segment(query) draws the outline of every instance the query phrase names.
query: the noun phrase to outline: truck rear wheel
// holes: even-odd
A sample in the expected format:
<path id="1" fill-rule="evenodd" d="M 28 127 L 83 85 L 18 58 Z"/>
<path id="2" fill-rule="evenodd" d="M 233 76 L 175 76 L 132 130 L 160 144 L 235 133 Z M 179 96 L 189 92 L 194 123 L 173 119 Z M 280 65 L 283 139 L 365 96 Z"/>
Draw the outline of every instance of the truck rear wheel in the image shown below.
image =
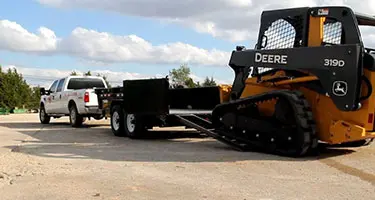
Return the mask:
<path id="1" fill-rule="evenodd" d="M 44 106 L 41 106 L 39 112 L 39 118 L 41 123 L 44 124 L 49 124 L 50 122 L 50 118 L 51 120 L 50 116 L 48 116 L 45 110 Z"/>
<path id="2" fill-rule="evenodd" d="M 73 106 L 70 106 L 69 111 L 70 109 L 70 116 L 69 114 L 70 123 L 72 127 L 80 127 L 82 124 L 84 120 L 82 116 L 80 115 L 79 114 L 77 109 L 75 105 L 71 105 Z"/>
<path id="3" fill-rule="evenodd" d="M 125 127 L 124 125 L 125 131 L 126 133 L 129 138 L 133 138 L 133 139 L 142 137 L 143 136 L 144 136 L 147 130 L 147 128 L 145 128 L 144 123 L 143 123 L 141 118 L 137 118 L 136 115 L 132 114 L 125 113 L 124 116 L 124 121 Z"/>
<path id="4" fill-rule="evenodd" d="M 111 127 L 112 131 L 115 136 L 122 137 L 126 136 L 126 134 L 124 130 L 124 121 L 123 119 L 124 115 L 122 109 L 120 105 L 114 105 L 111 110 Z"/>

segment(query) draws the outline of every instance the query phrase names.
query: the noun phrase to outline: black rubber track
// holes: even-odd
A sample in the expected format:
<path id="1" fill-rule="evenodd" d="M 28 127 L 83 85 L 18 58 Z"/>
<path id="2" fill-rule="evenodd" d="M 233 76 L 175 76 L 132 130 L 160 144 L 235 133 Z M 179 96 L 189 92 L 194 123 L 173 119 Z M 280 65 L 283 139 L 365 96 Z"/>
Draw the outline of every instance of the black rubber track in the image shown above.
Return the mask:
<path id="1" fill-rule="evenodd" d="M 317 151 L 318 142 L 316 132 L 316 127 L 311 109 L 308 102 L 305 98 L 302 92 L 286 90 L 277 90 L 225 103 L 218 105 L 212 112 L 213 124 L 216 129 L 216 133 L 241 146 L 243 150 L 256 150 L 273 154 L 291 157 L 299 157 L 308 155 Z M 274 116 L 268 117 L 261 116 L 258 112 L 257 106 L 263 102 L 274 99 L 285 102 L 278 108 L 288 108 L 287 104 L 291 108 L 284 111 L 289 113 L 291 118 L 294 120 L 293 127 L 282 123 L 283 121 Z M 279 117 L 285 114 L 283 109 L 277 109 Z"/>

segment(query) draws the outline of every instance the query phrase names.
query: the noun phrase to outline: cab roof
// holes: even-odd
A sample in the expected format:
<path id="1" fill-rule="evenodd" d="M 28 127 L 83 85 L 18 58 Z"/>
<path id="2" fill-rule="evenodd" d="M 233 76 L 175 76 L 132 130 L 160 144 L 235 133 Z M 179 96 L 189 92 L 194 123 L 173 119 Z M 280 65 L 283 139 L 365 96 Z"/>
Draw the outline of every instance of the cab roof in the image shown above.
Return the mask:
<path id="1" fill-rule="evenodd" d="M 374 26 L 375 26 L 375 16 L 373 16 L 361 13 L 356 12 L 355 15 L 357 19 L 359 25 Z"/>

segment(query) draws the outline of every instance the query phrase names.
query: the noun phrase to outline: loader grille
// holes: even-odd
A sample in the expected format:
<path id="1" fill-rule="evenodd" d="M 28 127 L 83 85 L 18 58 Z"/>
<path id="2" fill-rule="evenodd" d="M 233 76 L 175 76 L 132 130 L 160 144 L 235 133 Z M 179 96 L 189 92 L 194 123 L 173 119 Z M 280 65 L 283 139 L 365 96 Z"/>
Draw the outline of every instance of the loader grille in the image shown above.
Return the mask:
<path id="1" fill-rule="evenodd" d="M 260 45 L 257 49 L 274 49 L 295 48 L 300 47 L 306 45 L 303 41 L 304 35 L 304 21 L 302 16 L 297 15 L 293 17 L 282 18 L 275 20 L 267 27 L 263 30 Z M 341 44 L 343 35 L 342 32 L 343 27 L 341 22 L 333 19 L 327 19 L 324 25 L 323 30 L 323 45 L 334 45 Z M 273 68 L 259 67 L 257 68 L 251 68 L 253 77 L 253 70 L 260 74 L 268 71 Z"/>
<path id="2" fill-rule="evenodd" d="M 263 38 L 262 41 L 262 48 L 260 49 L 275 49 L 292 48 L 294 45 L 295 40 L 296 32 L 294 28 L 290 23 L 283 19 L 279 19 L 272 23 L 271 25 L 265 33 Z"/>
<path id="3" fill-rule="evenodd" d="M 267 28 L 264 32 L 261 42 L 260 49 L 279 49 L 292 48 L 297 47 L 302 45 L 303 29 L 303 18 L 300 16 L 296 16 L 293 18 L 283 19 L 283 18 L 273 21 Z M 263 73 L 268 71 L 273 68 L 258 67 L 256 69 L 258 73 Z"/>

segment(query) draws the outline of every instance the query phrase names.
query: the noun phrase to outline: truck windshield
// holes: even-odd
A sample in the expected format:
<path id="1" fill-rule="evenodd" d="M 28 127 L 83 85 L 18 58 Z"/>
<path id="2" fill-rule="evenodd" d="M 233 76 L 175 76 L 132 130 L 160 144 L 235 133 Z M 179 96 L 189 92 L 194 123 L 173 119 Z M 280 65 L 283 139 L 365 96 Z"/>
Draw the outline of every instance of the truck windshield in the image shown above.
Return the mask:
<path id="1" fill-rule="evenodd" d="M 77 90 L 80 89 L 88 89 L 96 87 L 97 88 L 103 88 L 105 87 L 104 83 L 101 79 L 93 78 L 71 78 L 69 81 L 69 83 L 67 89 Z"/>

